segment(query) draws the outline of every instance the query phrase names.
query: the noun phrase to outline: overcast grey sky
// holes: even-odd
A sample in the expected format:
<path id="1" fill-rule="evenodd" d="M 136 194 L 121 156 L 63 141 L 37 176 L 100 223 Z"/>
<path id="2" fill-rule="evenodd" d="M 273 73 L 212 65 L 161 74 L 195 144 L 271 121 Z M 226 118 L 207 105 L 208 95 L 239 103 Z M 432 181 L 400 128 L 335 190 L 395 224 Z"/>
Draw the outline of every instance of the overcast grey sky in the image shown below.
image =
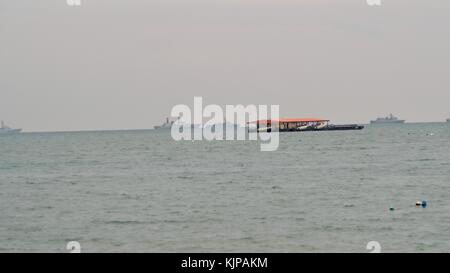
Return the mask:
<path id="1" fill-rule="evenodd" d="M 282 117 L 322 117 L 337 122 L 363 122 L 391 112 L 410 121 L 441 121 L 450 117 L 450 0 L 383 0 L 382 7 L 369 7 L 364 0 L 132 0 L 82 0 L 82 7 L 69 7 L 64 0 L 0 0 L 0 118 L 12 125 L 29 131 L 150 128 L 162 122 L 176 103 L 193 105 L 193 96 L 203 96 L 205 103 L 226 104 L 279 104 Z"/>

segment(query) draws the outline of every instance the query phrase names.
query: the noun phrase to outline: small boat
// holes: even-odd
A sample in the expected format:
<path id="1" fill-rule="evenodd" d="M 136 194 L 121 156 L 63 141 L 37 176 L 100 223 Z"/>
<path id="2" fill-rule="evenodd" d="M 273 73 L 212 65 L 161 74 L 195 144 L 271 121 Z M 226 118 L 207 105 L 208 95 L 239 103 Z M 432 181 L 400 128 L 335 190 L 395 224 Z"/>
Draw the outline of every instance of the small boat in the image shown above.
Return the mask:
<path id="1" fill-rule="evenodd" d="M 272 128 L 270 127 L 264 127 L 263 128 L 259 128 L 258 127 L 257 132 L 271 132 Z"/>
<path id="2" fill-rule="evenodd" d="M 445 121 L 448 123 L 450 123 L 450 118 L 449 118 Z"/>
<path id="3" fill-rule="evenodd" d="M 9 127 L 5 125 L 3 121 L 1 121 L 0 134 L 14 134 L 19 133 L 23 130 L 21 129 L 14 129 Z"/>
<path id="4" fill-rule="evenodd" d="M 400 124 L 405 123 L 405 120 L 401 120 L 391 114 L 389 116 L 381 118 L 382 117 L 380 117 L 375 120 L 370 121 L 371 124 Z"/>
<path id="5" fill-rule="evenodd" d="M 319 123 L 316 127 L 315 125 L 315 129 L 319 130 L 322 129 L 326 128 L 328 125 L 326 122 L 321 122 L 323 123 Z"/>
<path id="6" fill-rule="evenodd" d="M 309 130 L 313 128 L 313 126 L 309 125 L 303 125 L 305 126 L 301 126 L 297 128 L 297 131 L 304 131 Z"/>

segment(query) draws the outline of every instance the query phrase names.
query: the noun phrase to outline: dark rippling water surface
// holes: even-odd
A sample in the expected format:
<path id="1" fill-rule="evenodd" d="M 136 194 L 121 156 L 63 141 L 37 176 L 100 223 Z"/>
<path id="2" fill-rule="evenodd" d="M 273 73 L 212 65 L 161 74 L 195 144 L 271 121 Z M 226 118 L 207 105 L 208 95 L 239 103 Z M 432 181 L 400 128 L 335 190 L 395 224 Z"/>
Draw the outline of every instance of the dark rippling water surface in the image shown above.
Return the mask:
<path id="1" fill-rule="evenodd" d="M 261 152 L 257 141 L 174 142 L 166 132 L 146 131 L 59 133 L 32 133 L 13 136 L 0 136 L 0 252 L 66 252 L 67 241 L 80 241 L 83 252 L 366 252 L 368 241 L 379 241 L 383 252 L 450 252 L 450 124 L 439 124 L 416 124 L 385 126 L 369 126 L 363 131 L 282 133 L 278 152 Z M 415 207 L 416 200 L 428 200 L 428 208 Z"/>

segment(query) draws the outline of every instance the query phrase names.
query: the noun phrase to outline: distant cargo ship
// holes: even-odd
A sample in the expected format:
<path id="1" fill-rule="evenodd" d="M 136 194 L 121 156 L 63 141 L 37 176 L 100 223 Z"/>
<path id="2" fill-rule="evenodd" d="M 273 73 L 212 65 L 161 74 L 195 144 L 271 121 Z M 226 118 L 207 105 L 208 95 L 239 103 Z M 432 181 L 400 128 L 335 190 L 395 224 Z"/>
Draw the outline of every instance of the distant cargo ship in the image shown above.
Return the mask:
<path id="1" fill-rule="evenodd" d="M 373 120 L 369 123 L 374 124 L 398 124 L 405 123 L 405 120 L 401 120 L 391 114 L 389 116 L 382 118 L 378 118 L 375 120 Z"/>
<path id="2" fill-rule="evenodd" d="M 1 121 L 0 134 L 12 134 L 19 133 L 23 130 L 19 129 L 14 129 L 9 127 L 5 125 L 3 121 Z"/>

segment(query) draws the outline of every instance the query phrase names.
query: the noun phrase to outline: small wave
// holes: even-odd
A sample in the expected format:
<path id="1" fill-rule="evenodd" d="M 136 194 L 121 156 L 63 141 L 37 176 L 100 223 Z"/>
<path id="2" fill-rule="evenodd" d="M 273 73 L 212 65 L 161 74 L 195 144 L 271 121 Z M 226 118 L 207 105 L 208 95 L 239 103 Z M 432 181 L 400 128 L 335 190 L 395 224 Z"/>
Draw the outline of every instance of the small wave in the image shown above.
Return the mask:
<path id="1" fill-rule="evenodd" d="M 133 224 L 146 224 L 146 222 L 139 221 L 133 220 L 113 220 L 111 221 L 104 221 L 105 224 L 122 225 Z"/>
<path id="2" fill-rule="evenodd" d="M 192 176 L 179 176 L 176 178 L 180 179 L 191 180 L 195 178 Z"/>

